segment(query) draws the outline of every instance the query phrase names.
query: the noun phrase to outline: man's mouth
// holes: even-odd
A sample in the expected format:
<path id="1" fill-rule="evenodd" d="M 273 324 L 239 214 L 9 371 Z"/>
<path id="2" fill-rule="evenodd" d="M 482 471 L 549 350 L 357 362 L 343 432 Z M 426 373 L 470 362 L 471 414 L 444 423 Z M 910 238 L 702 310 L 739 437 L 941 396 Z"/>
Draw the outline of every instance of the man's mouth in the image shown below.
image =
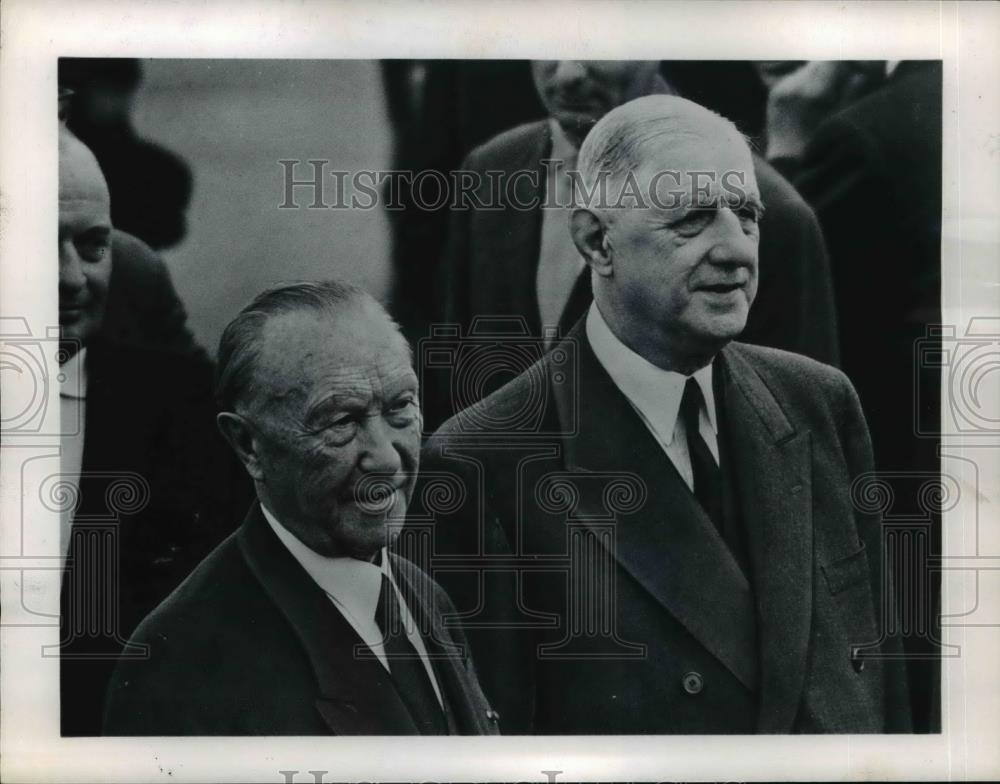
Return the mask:
<path id="1" fill-rule="evenodd" d="M 86 310 L 84 306 L 80 305 L 72 306 L 68 305 L 59 307 L 59 318 L 61 322 L 74 322 L 79 320 L 84 317 Z"/>
<path id="2" fill-rule="evenodd" d="M 719 294 L 726 294 L 743 289 L 746 284 L 738 282 L 730 283 L 716 283 L 697 286 L 696 290 Z"/>

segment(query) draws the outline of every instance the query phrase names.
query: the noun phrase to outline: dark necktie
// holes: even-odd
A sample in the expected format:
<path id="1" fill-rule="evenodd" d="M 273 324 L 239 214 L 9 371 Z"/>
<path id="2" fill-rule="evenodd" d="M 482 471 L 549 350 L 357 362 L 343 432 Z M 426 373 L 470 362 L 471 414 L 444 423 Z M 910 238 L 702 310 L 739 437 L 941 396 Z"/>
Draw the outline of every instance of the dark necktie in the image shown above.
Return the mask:
<path id="1" fill-rule="evenodd" d="M 384 640 L 384 648 L 391 676 L 420 733 L 429 735 L 448 734 L 447 722 L 421 658 L 406 634 L 396 593 L 387 577 L 383 572 L 381 589 L 378 600 L 375 619 Z"/>
<path id="2" fill-rule="evenodd" d="M 701 435 L 699 424 L 700 412 L 703 406 L 703 396 L 697 381 L 692 377 L 686 381 L 680 408 L 680 414 L 685 428 L 694 482 L 694 495 L 702 507 L 714 523 L 721 536 L 725 539 L 725 530 L 723 506 L 724 494 L 721 470 L 707 444 Z"/>

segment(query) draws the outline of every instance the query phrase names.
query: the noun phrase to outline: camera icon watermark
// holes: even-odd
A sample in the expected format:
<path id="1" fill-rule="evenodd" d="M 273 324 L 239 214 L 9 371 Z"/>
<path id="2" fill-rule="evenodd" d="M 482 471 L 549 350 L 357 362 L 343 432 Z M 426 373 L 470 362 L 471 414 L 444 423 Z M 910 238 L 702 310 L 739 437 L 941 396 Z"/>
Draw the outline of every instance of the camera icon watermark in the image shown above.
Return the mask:
<path id="1" fill-rule="evenodd" d="M 577 433 L 579 420 L 577 400 L 578 348 L 574 340 L 560 338 L 557 330 L 549 330 L 541 337 L 534 337 L 523 317 L 476 317 L 466 335 L 458 324 L 433 324 L 429 336 L 418 341 L 418 363 L 422 389 L 440 390 L 448 396 L 449 411 L 456 412 L 457 433 L 466 435 L 529 436 L 567 436 Z M 474 405 L 516 377 L 524 387 L 517 406 L 487 410 Z M 559 418 L 545 415 L 552 409 L 554 392 L 560 396 Z"/>
<path id="2" fill-rule="evenodd" d="M 51 416 L 48 407 L 53 384 L 74 383 L 71 379 L 64 378 L 59 368 L 74 352 L 75 346 L 60 338 L 59 327 L 48 327 L 44 337 L 33 335 L 26 318 L 0 318 L 0 375 L 2 379 L 3 397 L 0 406 L 0 429 L 5 437 L 48 437 L 80 433 L 81 421 L 61 422 L 59 418 Z M 64 390 L 79 397 L 79 389 Z"/>
<path id="3" fill-rule="evenodd" d="M 970 320 L 963 335 L 957 335 L 955 325 L 936 325 L 928 327 L 926 335 L 915 343 L 914 414 L 915 434 L 924 437 L 957 435 L 966 436 L 1000 436 L 1000 318 L 977 317 Z M 928 398 L 937 394 L 942 375 L 946 390 L 940 413 Z"/>

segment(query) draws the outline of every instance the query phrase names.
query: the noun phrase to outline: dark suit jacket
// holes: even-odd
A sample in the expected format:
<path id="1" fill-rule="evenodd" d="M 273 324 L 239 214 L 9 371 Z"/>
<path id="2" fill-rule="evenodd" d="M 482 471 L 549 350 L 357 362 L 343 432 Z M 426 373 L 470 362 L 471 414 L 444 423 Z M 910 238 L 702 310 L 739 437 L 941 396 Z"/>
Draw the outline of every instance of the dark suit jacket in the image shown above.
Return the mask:
<path id="1" fill-rule="evenodd" d="M 755 169 L 766 212 L 761 226 L 759 290 L 742 339 L 748 342 L 788 349 L 834 365 L 838 361 L 837 334 L 832 287 L 824 242 L 814 213 L 791 185 L 764 160 L 755 156 Z M 542 332 L 537 303 L 536 280 L 542 221 L 541 207 L 527 210 L 507 207 L 494 210 L 454 210 L 449 230 L 448 246 L 437 289 L 442 298 L 434 311 L 446 322 L 461 324 L 466 330 L 475 316 L 521 316 L 526 320 L 529 334 L 537 336 Z M 517 202 L 526 205 L 544 200 L 546 177 L 541 161 L 551 156 L 552 143 L 548 120 L 520 126 L 501 134 L 472 152 L 462 167 L 484 177 L 476 195 L 488 204 L 490 183 L 485 174 L 489 171 L 536 171 L 538 188 L 525 177 L 517 181 Z M 561 321 L 565 333 L 589 306 L 589 294 L 572 298 Z M 428 401 L 432 428 L 439 421 L 436 401 Z"/>
<path id="2" fill-rule="evenodd" d="M 384 735 L 417 734 L 416 727 L 385 669 L 377 660 L 355 657 L 355 646 L 364 646 L 359 636 L 277 538 L 255 503 L 241 528 L 218 547 L 172 595 L 141 624 L 133 642 L 149 646 L 149 660 L 121 662 L 108 694 L 105 730 L 108 735 Z M 445 627 L 444 619 L 455 613 L 445 593 L 413 564 L 393 555 L 392 567 L 404 593 L 412 592 L 414 617 L 430 619 L 428 647 L 442 655 L 434 661 L 440 687 L 449 708 L 449 724 L 453 734 L 496 734 L 496 724 L 487 714 L 490 709 L 481 691 L 461 631 Z"/>
<path id="3" fill-rule="evenodd" d="M 200 357 L 94 341 L 88 346 L 86 417 L 79 503 L 74 518 L 69 558 L 63 580 L 61 698 L 63 735 L 99 735 L 104 695 L 115 659 L 138 622 L 173 590 L 206 554 L 237 526 L 252 491 L 248 477 L 218 433 L 215 423 L 211 365 Z"/>
<path id="4" fill-rule="evenodd" d="M 822 124 L 798 167 L 788 169 L 798 188 L 816 210 L 829 243 L 841 330 L 842 366 L 855 385 L 871 427 L 876 464 L 880 471 L 931 475 L 939 472 L 938 438 L 925 436 L 936 432 L 940 418 L 940 375 L 937 369 L 921 367 L 914 347 L 922 339 L 929 357 L 935 354 L 939 339 L 928 335 L 927 326 L 941 323 L 942 68 L 940 62 L 903 62 L 881 87 Z M 940 730 L 939 646 L 917 634 L 906 641 L 907 652 L 915 655 L 910 665 L 916 724 L 920 732 Z M 923 584 L 918 592 L 907 586 L 903 597 L 932 597 L 911 609 L 929 625 L 935 638 L 940 639 L 937 611 L 939 576 L 915 557 L 907 569 Z M 931 514 L 930 551 L 940 553 L 940 518 Z M 923 516 L 914 499 L 896 495 Z M 923 423 L 924 437 L 917 435 L 916 421 Z"/>
<path id="5" fill-rule="evenodd" d="M 839 370 L 778 350 L 733 343 L 718 354 L 716 372 L 728 510 L 743 527 L 751 561 L 746 575 L 661 448 L 594 356 L 581 323 L 537 365 L 496 393 L 447 422 L 425 446 L 421 473 L 436 483 L 449 476 L 465 489 L 436 518 L 436 550 L 441 580 L 463 614 L 485 690 L 503 716 L 504 733 L 750 733 L 907 731 L 911 723 L 901 663 L 876 658 L 897 648 L 880 634 L 882 554 L 879 520 L 852 505 L 851 481 L 872 468 L 869 438 L 853 388 Z M 525 425 L 519 433 L 509 432 L 512 420 Z"/>

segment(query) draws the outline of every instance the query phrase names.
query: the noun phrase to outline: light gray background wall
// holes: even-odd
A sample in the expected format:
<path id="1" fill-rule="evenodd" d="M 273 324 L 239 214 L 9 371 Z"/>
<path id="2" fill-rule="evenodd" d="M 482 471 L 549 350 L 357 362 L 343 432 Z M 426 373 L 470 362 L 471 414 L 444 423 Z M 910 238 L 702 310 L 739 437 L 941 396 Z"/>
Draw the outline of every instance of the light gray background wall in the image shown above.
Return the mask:
<path id="1" fill-rule="evenodd" d="M 384 301 L 389 285 L 389 236 L 386 215 L 380 210 L 280 210 L 284 175 L 278 159 L 328 158 L 330 169 L 389 168 L 391 135 L 377 61 L 201 60 L 144 60 L 144 80 L 136 97 L 134 116 L 139 133 L 184 157 L 194 173 L 194 190 L 188 213 L 188 232 L 181 244 L 163 253 L 189 312 L 189 321 L 197 339 L 213 353 L 224 325 L 256 293 L 280 280 L 336 277 L 360 284 Z M 309 194 L 300 188 L 297 200 L 302 207 L 309 203 Z M 299 167 L 299 178 L 308 176 L 309 168 Z"/>

